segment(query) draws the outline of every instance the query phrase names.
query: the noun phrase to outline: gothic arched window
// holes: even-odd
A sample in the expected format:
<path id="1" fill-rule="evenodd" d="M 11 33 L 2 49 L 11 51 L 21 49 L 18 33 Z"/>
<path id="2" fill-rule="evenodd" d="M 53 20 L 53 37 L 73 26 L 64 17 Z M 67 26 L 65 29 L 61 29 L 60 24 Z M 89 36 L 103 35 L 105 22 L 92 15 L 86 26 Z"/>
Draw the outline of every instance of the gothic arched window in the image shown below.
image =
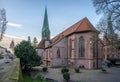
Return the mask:
<path id="1" fill-rule="evenodd" d="M 69 51 L 70 50 L 69 52 L 71 53 L 69 53 L 71 58 L 72 54 L 72 41 L 71 38 L 69 43 L 70 43 Z"/>
<path id="2" fill-rule="evenodd" d="M 84 46 L 85 46 L 84 42 L 84 38 L 81 36 L 79 39 L 79 57 L 84 57 L 85 55 L 84 56 L 85 52 Z"/>
<path id="3" fill-rule="evenodd" d="M 57 58 L 60 58 L 60 49 L 58 47 L 57 54 Z"/>

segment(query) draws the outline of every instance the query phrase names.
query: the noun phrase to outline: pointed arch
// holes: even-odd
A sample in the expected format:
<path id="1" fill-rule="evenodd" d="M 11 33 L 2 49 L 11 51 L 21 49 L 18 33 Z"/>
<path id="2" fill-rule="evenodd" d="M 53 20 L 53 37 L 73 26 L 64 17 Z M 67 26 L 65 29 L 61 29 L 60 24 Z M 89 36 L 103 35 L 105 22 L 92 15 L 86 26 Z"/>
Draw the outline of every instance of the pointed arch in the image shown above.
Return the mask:
<path id="1" fill-rule="evenodd" d="M 85 42 L 83 37 L 82 35 L 79 39 L 79 57 L 84 57 L 85 55 Z"/>
<path id="2" fill-rule="evenodd" d="M 70 54 L 69 52 L 71 58 L 72 54 L 72 39 L 70 39 L 69 42 L 70 46 L 69 44 L 69 50 Z"/>
<path id="3" fill-rule="evenodd" d="M 57 52 L 57 58 L 60 58 L 60 49 L 58 47 Z"/>

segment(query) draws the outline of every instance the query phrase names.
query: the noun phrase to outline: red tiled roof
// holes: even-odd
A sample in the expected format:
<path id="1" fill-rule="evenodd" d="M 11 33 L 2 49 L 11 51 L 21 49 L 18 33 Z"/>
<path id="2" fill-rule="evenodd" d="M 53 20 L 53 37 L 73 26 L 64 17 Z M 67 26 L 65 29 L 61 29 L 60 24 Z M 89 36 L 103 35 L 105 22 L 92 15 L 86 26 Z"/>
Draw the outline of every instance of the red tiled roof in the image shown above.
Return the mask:
<path id="1" fill-rule="evenodd" d="M 45 40 L 41 40 L 37 47 L 35 48 L 40 49 L 44 49 L 45 47 Z"/>
<path id="2" fill-rule="evenodd" d="M 58 41 L 59 41 L 65 37 L 73 33 L 81 32 L 92 31 L 98 32 L 95 28 L 90 22 L 87 18 L 86 16 L 85 18 L 84 18 L 73 25 L 71 26 L 67 29 L 53 38 L 52 38 L 50 42 L 52 43 L 48 46 L 50 46 L 54 44 Z M 45 48 L 45 44 L 44 42 L 44 46 L 42 42 L 43 41 L 41 41 L 38 46 L 38 48 L 42 48 L 40 47 Z"/>
<path id="3" fill-rule="evenodd" d="M 51 40 L 52 44 L 53 43 L 59 40 L 72 33 L 78 32 L 91 31 L 97 31 L 95 28 L 86 17 L 84 18 L 70 27 L 61 33 L 57 35 L 57 36 L 52 39 Z"/>

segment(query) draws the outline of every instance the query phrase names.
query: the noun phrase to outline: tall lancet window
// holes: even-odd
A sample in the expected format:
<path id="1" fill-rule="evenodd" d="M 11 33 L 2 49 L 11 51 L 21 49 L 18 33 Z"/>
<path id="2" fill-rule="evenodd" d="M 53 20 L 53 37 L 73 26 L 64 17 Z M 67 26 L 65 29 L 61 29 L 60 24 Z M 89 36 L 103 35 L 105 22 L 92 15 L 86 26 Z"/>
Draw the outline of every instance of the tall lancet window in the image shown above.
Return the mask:
<path id="1" fill-rule="evenodd" d="M 57 58 L 60 58 L 60 49 L 58 47 L 57 54 Z"/>
<path id="2" fill-rule="evenodd" d="M 84 47 L 85 49 L 84 45 L 85 46 L 84 42 L 84 38 L 81 36 L 79 39 L 79 57 L 84 57 L 85 55 L 84 56 L 85 52 L 85 51 Z"/>
<path id="3" fill-rule="evenodd" d="M 69 52 L 71 53 L 69 53 L 71 58 L 72 54 L 72 40 L 70 38 L 69 44 L 70 44 L 69 48 Z"/>

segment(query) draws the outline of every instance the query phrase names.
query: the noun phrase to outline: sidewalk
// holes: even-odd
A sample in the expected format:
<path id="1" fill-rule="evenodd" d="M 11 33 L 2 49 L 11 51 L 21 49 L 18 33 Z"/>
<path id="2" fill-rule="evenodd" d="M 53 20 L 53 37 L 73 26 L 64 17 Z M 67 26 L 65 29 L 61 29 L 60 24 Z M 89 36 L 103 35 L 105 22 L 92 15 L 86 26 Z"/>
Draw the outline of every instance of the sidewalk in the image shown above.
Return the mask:
<path id="1" fill-rule="evenodd" d="M 5 61 L 4 60 L 0 60 L 0 80 L 4 75 L 4 74 L 8 71 L 12 64 L 12 61 L 8 62 L 10 63 L 5 63 Z"/>
<path id="2" fill-rule="evenodd" d="M 120 76 L 119 78 L 120 74 L 120 68 L 114 67 L 109 68 L 107 69 L 107 73 L 102 73 L 102 71 L 100 70 L 87 70 L 81 69 L 81 73 L 75 73 L 74 69 L 70 69 L 70 73 L 69 71 L 71 79 L 71 81 L 69 82 L 120 82 Z M 62 75 L 61 72 L 61 68 L 48 68 L 48 72 L 40 72 L 38 73 L 42 75 L 46 78 L 50 78 L 58 81 L 59 82 L 65 82 L 65 80 L 64 80 Z"/>

